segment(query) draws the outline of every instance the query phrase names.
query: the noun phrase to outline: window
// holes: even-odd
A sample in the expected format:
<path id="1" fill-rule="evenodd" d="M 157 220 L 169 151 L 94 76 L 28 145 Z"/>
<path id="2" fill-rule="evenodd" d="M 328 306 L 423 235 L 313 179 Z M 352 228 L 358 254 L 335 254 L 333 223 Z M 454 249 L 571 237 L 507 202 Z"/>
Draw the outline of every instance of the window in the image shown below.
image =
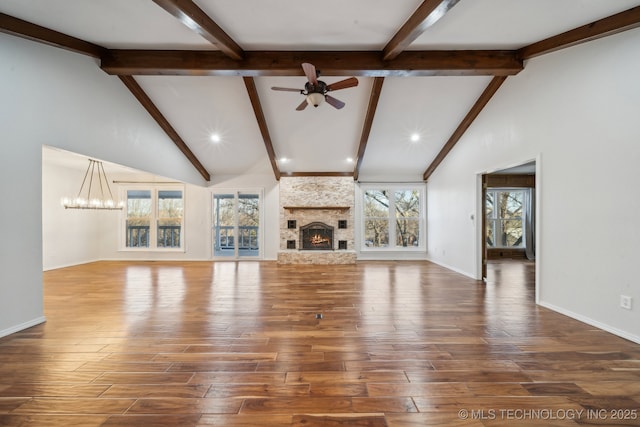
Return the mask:
<path id="1" fill-rule="evenodd" d="M 365 250 L 369 249 L 373 250 L 378 249 L 407 250 L 424 249 L 423 234 L 424 221 L 423 210 L 424 192 L 423 188 L 389 187 L 391 188 L 363 188 L 363 202 L 362 243 L 361 248 Z"/>
<path id="2" fill-rule="evenodd" d="M 523 216 L 526 190 L 515 190 L 511 189 L 489 188 L 486 193 L 485 207 L 486 221 L 486 237 L 487 247 L 494 248 L 519 248 L 524 247 L 523 242 Z"/>
<path id="3" fill-rule="evenodd" d="M 183 212 L 183 202 L 182 191 L 176 190 L 163 190 L 158 192 L 158 211 L 157 234 L 157 247 L 181 247 L 181 235 Z"/>
<path id="4" fill-rule="evenodd" d="M 125 232 L 124 247 L 129 248 L 162 249 L 178 249 L 183 247 L 184 211 L 183 189 L 151 188 L 145 189 L 125 189 L 126 207 L 124 228 Z"/>

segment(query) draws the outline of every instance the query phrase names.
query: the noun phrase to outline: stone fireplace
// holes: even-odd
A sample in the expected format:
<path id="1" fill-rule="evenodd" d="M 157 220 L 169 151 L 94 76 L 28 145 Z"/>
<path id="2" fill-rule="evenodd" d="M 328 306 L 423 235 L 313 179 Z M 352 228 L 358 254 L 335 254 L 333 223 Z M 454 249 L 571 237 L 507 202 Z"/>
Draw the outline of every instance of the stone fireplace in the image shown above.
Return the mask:
<path id="1" fill-rule="evenodd" d="M 307 176 L 303 177 L 282 177 L 279 184 L 280 202 L 280 249 L 278 255 L 278 262 L 284 264 L 351 264 L 356 262 L 356 254 L 354 248 L 354 197 L 355 185 L 352 177 L 316 176 Z"/>

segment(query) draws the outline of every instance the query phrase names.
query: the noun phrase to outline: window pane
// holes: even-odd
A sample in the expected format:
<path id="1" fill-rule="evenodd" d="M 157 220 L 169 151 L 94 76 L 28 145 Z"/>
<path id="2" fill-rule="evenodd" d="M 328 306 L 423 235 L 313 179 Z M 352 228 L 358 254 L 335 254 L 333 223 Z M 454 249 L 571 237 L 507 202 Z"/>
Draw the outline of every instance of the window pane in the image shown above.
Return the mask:
<path id="1" fill-rule="evenodd" d="M 494 212 L 495 212 L 494 207 L 494 201 L 495 193 L 490 191 L 487 191 L 486 195 L 485 204 L 485 214 L 487 218 L 493 218 Z"/>
<path id="2" fill-rule="evenodd" d="M 522 236 L 522 221 L 518 219 L 519 220 L 503 220 L 502 223 L 501 246 L 505 247 L 520 247 L 523 245 Z"/>
<path id="3" fill-rule="evenodd" d="M 364 235 L 364 246 L 373 248 L 384 247 L 389 247 L 389 196 L 387 190 L 367 190 L 364 195 L 364 226 L 365 230 Z"/>
<path id="4" fill-rule="evenodd" d="M 259 203 L 260 199 L 258 194 L 248 194 L 242 193 L 238 195 L 238 252 L 239 256 L 259 256 L 258 237 L 260 212 L 259 207 Z"/>
<path id="5" fill-rule="evenodd" d="M 419 192 L 416 190 L 403 190 L 395 192 L 395 200 L 396 218 L 405 218 L 410 217 L 419 218 L 420 214 L 420 207 Z"/>
<path id="6" fill-rule="evenodd" d="M 389 200 L 387 191 L 383 190 L 369 190 L 365 192 L 364 201 L 364 216 L 371 218 L 389 218 Z"/>
<path id="7" fill-rule="evenodd" d="M 515 191 L 496 191 L 496 211 L 497 221 L 494 225 L 495 228 L 494 235 L 496 239 L 494 242 L 494 247 L 523 247 L 522 237 L 523 235 L 522 222 L 522 218 L 524 203 L 524 191 L 513 190 Z"/>
<path id="8" fill-rule="evenodd" d="M 234 231 L 234 194 L 216 194 L 213 199 L 214 241 L 214 255 L 219 256 L 234 256 Z"/>
<path id="9" fill-rule="evenodd" d="M 151 219 L 151 191 L 147 190 L 127 190 L 127 209 L 126 232 L 126 247 L 149 247 L 149 234 Z"/>
<path id="10" fill-rule="evenodd" d="M 495 245 L 495 222 L 489 219 L 486 223 L 486 241 L 487 247 L 494 247 Z"/>
<path id="11" fill-rule="evenodd" d="M 389 244 L 389 226 L 388 219 L 367 219 L 364 224 L 365 226 L 365 246 L 370 247 L 387 247 Z"/>
<path id="12" fill-rule="evenodd" d="M 179 248 L 181 245 L 181 229 L 183 217 L 183 205 L 182 191 L 158 191 L 158 214 L 157 247 L 164 247 Z"/>
<path id="13" fill-rule="evenodd" d="M 408 247 L 417 246 L 419 245 L 419 219 L 396 219 L 396 246 Z"/>
<path id="14" fill-rule="evenodd" d="M 499 199 L 499 212 L 500 218 L 504 219 L 515 218 L 520 218 L 522 214 L 524 196 L 523 192 L 519 191 L 511 191 L 509 192 L 502 192 L 498 193 Z"/>

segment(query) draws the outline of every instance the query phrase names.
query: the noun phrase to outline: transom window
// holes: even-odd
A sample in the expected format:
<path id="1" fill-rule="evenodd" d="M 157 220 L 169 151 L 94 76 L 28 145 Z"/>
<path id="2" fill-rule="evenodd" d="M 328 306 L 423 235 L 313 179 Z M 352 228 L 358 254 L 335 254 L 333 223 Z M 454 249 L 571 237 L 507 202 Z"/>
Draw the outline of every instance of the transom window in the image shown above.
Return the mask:
<path id="1" fill-rule="evenodd" d="M 163 249 L 182 249 L 184 244 L 184 205 L 183 188 L 164 188 L 153 187 L 149 188 L 126 189 L 124 192 L 126 201 L 126 211 L 124 217 L 124 248 Z"/>

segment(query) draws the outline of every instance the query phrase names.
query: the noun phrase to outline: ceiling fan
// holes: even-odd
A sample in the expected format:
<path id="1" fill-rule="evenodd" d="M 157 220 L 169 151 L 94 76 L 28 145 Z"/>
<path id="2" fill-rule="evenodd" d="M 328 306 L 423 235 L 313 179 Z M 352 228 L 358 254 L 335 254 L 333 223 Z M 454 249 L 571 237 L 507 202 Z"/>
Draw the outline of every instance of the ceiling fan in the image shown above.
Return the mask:
<path id="1" fill-rule="evenodd" d="M 318 79 L 320 73 L 316 69 L 314 65 L 309 63 L 302 63 L 302 67 L 308 81 L 305 85 L 304 89 L 299 89 L 279 87 L 271 87 L 272 90 L 298 92 L 306 97 L 304 101 L 295 109 L 299 111 L 304 110 L 309 105 L 317 107 L 321 104 L 323 100 L 337 109 L 343 108 L 345 103 L 327 94 L 328 92 L 357 86 L 359 81 L 354 77 L 351 77 L 328 85 L 324 82 Z"/>

